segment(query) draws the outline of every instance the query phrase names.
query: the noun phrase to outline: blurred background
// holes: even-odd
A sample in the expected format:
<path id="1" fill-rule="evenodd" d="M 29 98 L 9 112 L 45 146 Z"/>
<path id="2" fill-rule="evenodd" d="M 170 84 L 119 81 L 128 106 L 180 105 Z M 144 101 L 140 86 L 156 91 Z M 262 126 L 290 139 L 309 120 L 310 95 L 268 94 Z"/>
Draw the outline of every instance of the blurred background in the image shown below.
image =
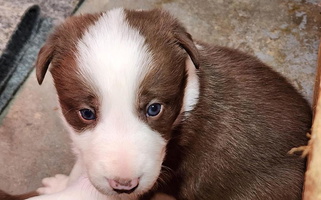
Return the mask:
<path id="1" fill-rule="evenodd" d="M 0 133 L 0 188 L 14 194 L 21 193 L 33 190 L 40 186 L 42 178 L 60 173 L 69 173 L 74 162 L 70 147 L 68 134 L 61 123 L 56 95 L 50 75 L 47 75 L 42 86 L 38 86 L 33 68 L 37 53 L 53 27 L 58 24 L 65 18 L 73 14 L 101 12 L 117 7 L 122 7 L 132 9 L 142 9 L 163 8 L 179 18 L 195 39 L 214 44 L 236 48 L 254 55 L 285 76 L 311 104 L 316 68 L 317 56 L 321 33 L 321 5 L 319 0 L 187 0 L 0 0 Z"/>

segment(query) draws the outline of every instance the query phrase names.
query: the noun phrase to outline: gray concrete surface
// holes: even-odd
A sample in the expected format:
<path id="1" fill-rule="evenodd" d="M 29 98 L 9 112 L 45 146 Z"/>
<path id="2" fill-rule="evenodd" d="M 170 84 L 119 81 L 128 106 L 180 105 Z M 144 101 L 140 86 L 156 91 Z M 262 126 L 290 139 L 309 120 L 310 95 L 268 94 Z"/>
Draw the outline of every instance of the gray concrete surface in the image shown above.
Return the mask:
<path id="1" fill-rule="evenodd" d="M 255 0 L 162 0 L 86 0 L 78 13 L 97 12 L 117 7 L 136 8 L 148 9 L 158 7 L 164 8 L 180 19 L 195 38 L 207 42 L 241 49 L 258 57 L 288 78 L 311 103 L 314 80 L 318 45 L 319 43 L 321 22 L 320 5 L 317 0 Z M 39 87 L 35 80 L 34 73 L 32 73 L 2 117 L 0 128 L 0 188 L 15 193 L 23 192 L 34 189 L 40 185 L 40 180 L 45 176 L 68 172 L 73 162 L 68 146 L 69 140 L 66 132 L 62 126 L 57 113 L 57 105 L 51 79 L 46 78 L 43 86 Z"/>
<path id="2" fill-rule="evenodd" d="M 61 19 L 71 14 L 74 8 L 77 4 L 79 0 L 0 0 L 0 55 L 5 47 L 11 35 L 14 31 L 17 25 L 20 21 L 20 19 L 28 7 L 32 6 L 32 5 L 36 4 L 40 6 L 42 11 L 42 14 L 48 17 L 59 19 Z"/>
<path id="3" fill-rule="evenodd" d="M 36 80 L 34 71 L 22 87 L 9 107 L 2 115 L 2 119 L 0 127 L 0 188 L 6 191 L 16 193 L 33 190 L 41 185 L 41 179 L 47 176 L 50 176 L 56 173 L 68 173 L 72 164 L 73 158 L 70 153 L 68 133 L 64 129 L 59 117 L 58 110 L 58 104 L 53 86 L 51 82 L 50 76 L 47 76 L 43 85 L 39 86 Z"/>

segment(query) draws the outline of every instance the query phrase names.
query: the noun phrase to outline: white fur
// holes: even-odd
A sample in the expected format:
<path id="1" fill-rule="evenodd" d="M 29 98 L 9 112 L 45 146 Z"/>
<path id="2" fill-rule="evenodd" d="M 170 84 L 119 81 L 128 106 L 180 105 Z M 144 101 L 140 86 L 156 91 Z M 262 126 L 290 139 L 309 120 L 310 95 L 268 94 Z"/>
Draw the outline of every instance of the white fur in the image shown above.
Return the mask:
<path id="1" fill-rule="evenodd" d="M 72 134 L 72 139 L 75 147 L 80 153 L 80 157 L 84 161 L 86 170 L 91 181 L 99 190 L 105 194 L 116 194 L 110 186 L 107 179 L 113 179 L 118 178 L 129 179 L 140 178 L 139 185 L 134 194 L 145 192 L 151 188 L 159 175 L 161 166 L 165 153 L 165 147 L 166 143 L 159 133 L 156 132 L 138 118 L 136 111 L 138 87 L 148 69 L 148 65 L 151 65 L 151 53 L 147 50 L 144 37 L 140 35 L 138 31 L 128 25 L 125 19 L 125 15 L 123 9 L 115 9 L 105 14 L 92 26 L 86 31 L 83 37 L 78 44 L 78 65 L 80 69 L 80 74 L 96 92 L 99 98 L 99 121 L 94 129 L 86 131 L 81 134 Z"/>
<path id="2" fill-rule="evenodd" d="M 37 189 L 37 192 L 41 195 L 47 194 L 51 194 L 63 191 L 67 186 L 68 182 L 68 176 L 60 174 L 58 174 L 53 177 L 49 177 L 42 180 L 43 187 Z"/>
<path id="3" fill-rule="evenodd" d="M 199 84 L 199 80 L 198 75 L 197 75 L 195 66 L 192 61 L 190 57 L 188 57 L 188 58 L 186 61 L 186 68 L 188 76 L 187 80 L 187 84 L 185 90 L 183 105 L 184 112 L 188 112 L 192 110 L 194 108 L 198 101 L 199 95 L 199 89 L 200 85 Z"/>
<path id="4" fill-rule="evenodd" d="M 187 117 L 189 116 L 189 111 L 193 110 L 197 103 L 198 103 L 200 86 L 199 83 L 199 77 L 198 77 L 196 68 L 192 61 L 190 57 L 188 56 L 186 60 L 186 68 L 188 77 L 183 100 L 183 105 L 182 107 L 179 115 L 175 121 L 173 125 L 174 126 L 178 125 L 180 123 L 184 116 Z"/>

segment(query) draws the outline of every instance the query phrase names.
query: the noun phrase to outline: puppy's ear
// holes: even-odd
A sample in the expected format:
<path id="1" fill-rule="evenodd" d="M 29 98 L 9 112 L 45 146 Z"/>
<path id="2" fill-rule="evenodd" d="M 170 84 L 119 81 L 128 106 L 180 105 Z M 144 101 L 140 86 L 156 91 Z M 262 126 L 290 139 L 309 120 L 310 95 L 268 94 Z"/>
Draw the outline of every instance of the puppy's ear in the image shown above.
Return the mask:
<path id="1" fill-rule="evenodd" d="M 38 54 L 38 56 L 35 67 L 36 67 L 36 74 L 37 80 L 40 85 L 42 84 L 44 78 L 54 54 L 54 43 L 52 40 L 52 38 L 49 38 L 45 44 L 40 50 Z"/>
<path id="2" fill-rule="evenodd" d="M 174 36 L 178 41 L 182 48 L 186 49 L 185 50 L 189 55 L 193 63 L 198 70 L 200 63 L 199 58 L 200 60 L 199 52 L 194 43 L 192 38 L 190 34 L 186 32 L 183 28 L 177 28 L 179 29 L 175 31 Z"/>

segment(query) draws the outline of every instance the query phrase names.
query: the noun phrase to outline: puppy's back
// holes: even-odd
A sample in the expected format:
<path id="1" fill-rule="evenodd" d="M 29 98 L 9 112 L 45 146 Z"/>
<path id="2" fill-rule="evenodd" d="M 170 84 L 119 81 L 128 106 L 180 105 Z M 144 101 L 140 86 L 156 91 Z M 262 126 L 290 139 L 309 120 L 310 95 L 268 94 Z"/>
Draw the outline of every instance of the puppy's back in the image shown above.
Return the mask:
<path id="1" fill-rule="evenodd" d="M 291 155 L 287 153 L 291 148 L 307 144 L 306 134 L 311 126 L 311 108 L 305 99 L 289 84 L 287 80 L 253 57 L 231 49 L 219 47 L 212 47 L 202 44 L 201 53 L 201 62 L 199 74 L 200 80 L 200 93 L 199 102 L 176 134 L 179 135 L 179 140 L 169 143 L 169 157 L 181 158 L 175 164 L 167 158 L 167 164 L 178 171 L 178 177 L 179 183 L 175 183 L 179 199 L 254 199 L 276 199 L 283 200 L 300 199 L 303 185 L 305 165 L 305 160 L 296 155 Z M 172 152 L 177 152 L 176 142 L 184 149 L 179 156 Z"/>

